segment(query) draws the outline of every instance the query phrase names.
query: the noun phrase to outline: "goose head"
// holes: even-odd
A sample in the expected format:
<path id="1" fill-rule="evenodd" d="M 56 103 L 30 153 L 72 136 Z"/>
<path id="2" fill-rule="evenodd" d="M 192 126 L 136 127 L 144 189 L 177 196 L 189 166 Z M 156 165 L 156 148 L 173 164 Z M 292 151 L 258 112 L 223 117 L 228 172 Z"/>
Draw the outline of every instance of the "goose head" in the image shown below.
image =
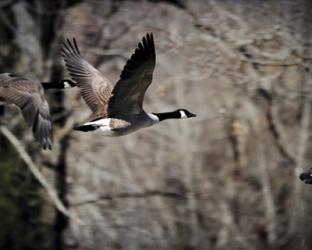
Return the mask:
<path id="1" fill-rule="evenodd" d="M 189 111 L 185 109 L 179 109 L 173 112 L 177 113 L 179 116 L 179 118 L 184 119 L 189 118 L 196 117 L 196 114 L 194 114 Z"/>
<path id="2" fill-rule="evenodd" d="M 157 113 L 153 113 L 157 118 L 158 121 L 162 121 L 168 119 L 184 119 L 189 118 L 196 117 L 196 115 L 185 109 L 177 109 L 177 110 L 170 112 Z"/>

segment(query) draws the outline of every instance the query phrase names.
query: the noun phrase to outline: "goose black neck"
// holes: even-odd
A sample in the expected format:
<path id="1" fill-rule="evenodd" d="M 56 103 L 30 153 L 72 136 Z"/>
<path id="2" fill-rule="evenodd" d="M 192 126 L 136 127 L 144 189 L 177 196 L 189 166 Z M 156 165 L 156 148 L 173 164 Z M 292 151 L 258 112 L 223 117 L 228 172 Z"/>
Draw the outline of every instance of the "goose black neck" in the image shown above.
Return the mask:
<path id="1" fill-rule="evenodd" d="M 43 82 L 41 83 L 44 89 L 58 89 L 71 88 L 77 86 L 77 83 L 71 80 L 66 80 L 65 78 L 65 80 L 50 82 Z"/>
<path id="2" fill-rule="evenodd" d="M 162 121 L 168 119 L 180 119 L 181 117 L 180 113 L 175 111 L 171 112 L 167 112 L 159 113 L 152 113 L 158 117 L 159 121 Z"/>
<path id="3" fill-rule="evenodd" d="M 61 81 L 58 81 L 54 82 L 43 82 L 41 83 L 44 89 L 63 89 L 65 88 L 63 82 Z"/>

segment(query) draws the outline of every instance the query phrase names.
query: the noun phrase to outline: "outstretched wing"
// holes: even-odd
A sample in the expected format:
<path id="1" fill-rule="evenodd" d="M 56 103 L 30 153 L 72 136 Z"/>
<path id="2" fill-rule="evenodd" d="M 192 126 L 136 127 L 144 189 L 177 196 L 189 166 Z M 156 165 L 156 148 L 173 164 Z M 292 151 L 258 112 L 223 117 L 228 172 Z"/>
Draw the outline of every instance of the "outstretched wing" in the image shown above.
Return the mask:
<path id="1" fill-rule="evenodd" d="M 44 149 L 51 149 L 52 145 L 52 127 L 50 115 L 49 106 L 45 98 L 42 86 L 38 83 L 28 80 L 7 75 L 1 74 L 0 77 L 0 99 L 7 103 L 11 103 L 17 105 L 22 111 L 23 116 L 27 123 L 32 129 L 33 134 L 35 139 L 39 142 Z"/>
<path id="2" fill-rule="evenodd" d="M 73 79 L 77 84 L 81 91 L 81 95 L 87 104 L 94 114 L 98 115 L 99 114 L 104 117 L 106 116 L 107 110 L 108 101 L 110 97 L 112 88 L 110 82 L 96 69 L 92 65 L 82 58 L 75 39 L 74 38 L 72 43 L 68 38 L 66 42 L 63 43 L 62 51 L 62 55 L 64 59 L 67 69 Z"/>
<path id="3" fill-rule="evenodd" d="M 109 101 L 108 113 L 109 117 L 118 117 L 119 114 L 137 114 L 142 112 L 143 108 L 142 108 L 144 96 L 147 89 L 151 83 L 156 60 L 155 46 L 154 45 L 153 34 L 147 34 L 138 45 L 134 53 L 131 57 L 127 62 L 120 76 L 119 80 L 115 86 L 112 92 L 112 96 Z"/>

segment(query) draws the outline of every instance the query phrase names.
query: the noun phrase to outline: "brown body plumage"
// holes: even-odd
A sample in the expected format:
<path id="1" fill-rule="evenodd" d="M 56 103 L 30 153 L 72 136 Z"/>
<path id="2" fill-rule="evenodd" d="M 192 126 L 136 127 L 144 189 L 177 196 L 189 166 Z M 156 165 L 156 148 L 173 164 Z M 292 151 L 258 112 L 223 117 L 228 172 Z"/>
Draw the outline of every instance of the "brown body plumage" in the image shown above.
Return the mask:
<path id="1" fill-rule="evenodd" d="M 20 108 L 22 112 L 24 118 L 27 123 L 32 129 L 33 134 L 35 139 L 39 142 L 44 149 L 51 149 L 52 141 L 52 127 L 50 115 L 49 106 L 44 96 L 44 92 L 41 83 L 30 80 L 12 75 L 8 73 L 0 74 L 0 101 L 9 104 L 14 104 Z"/>

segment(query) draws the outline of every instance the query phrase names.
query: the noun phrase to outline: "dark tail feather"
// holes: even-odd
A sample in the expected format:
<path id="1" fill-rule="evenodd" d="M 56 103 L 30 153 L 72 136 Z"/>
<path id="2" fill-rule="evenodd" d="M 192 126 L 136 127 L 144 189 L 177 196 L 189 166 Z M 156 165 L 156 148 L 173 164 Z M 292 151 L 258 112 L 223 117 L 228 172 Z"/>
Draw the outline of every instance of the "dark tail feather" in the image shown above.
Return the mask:
<path id="1" fill-rule="evenodd" d="M 101 125 L 96 125 L 92 124 L 94 125 L 83 125 L 75 127 L 74 130 L 80 131 L 87 132 L 93 131 L 99 128 L 100 126 Z"/>

